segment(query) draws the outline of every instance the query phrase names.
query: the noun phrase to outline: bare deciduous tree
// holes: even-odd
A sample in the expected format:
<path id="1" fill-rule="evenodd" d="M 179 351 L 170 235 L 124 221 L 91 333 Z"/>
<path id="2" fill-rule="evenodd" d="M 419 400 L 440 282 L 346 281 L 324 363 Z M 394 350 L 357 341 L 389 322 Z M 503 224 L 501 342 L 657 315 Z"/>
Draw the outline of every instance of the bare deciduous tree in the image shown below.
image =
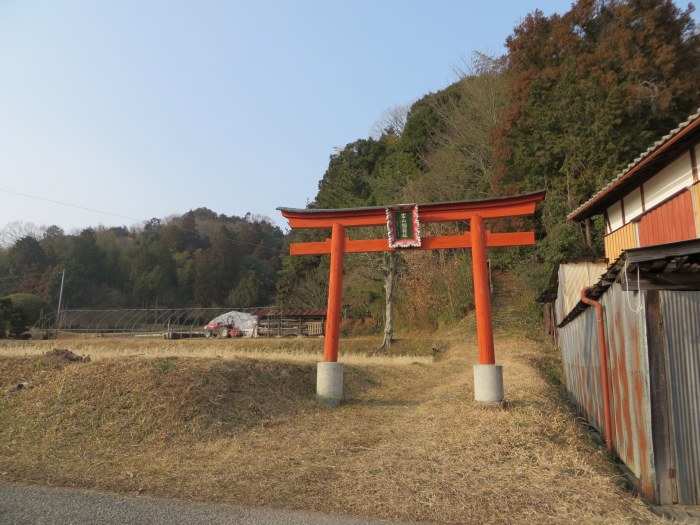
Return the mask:
<path id="1" fill-rule="evenodd" d="M 9 247 L 15 244 L 18 240 L 28 236 L 38 239 L 42 237 L 44 229 L 35 225 L 31 222 L 15 221 L 8 224 L 0 230 L 0 245 L 4 247 Z"/>
<path id="2" fill-rule="evenodd" d="M 493 156 L 493 132 L 500 124 L 506 104 L 505 95 L 506 80 L 503 74 L 505 63 L 503 58 L 494 58 L 483 54 L 475 53 L 470 61 L 455 69 L 460 78 L 455 87 L 455 96 L 450 97 L 435 108 L 442 126 L 431 135 L 435 147 L 422 159 L 430 175 L 412 180 L 408 189 L 409 195 L 408 200 L 427 202 L 483 198 L 495 194 L 495 168 Z"/>
<path id="3" fill-rule="evenodd" d="M 372 127 L 371 132 L 371 136 L 376 139 L 382 136 L 383 134 L 392 133 L 396 135 L 400 135 L 404 129 L 410 109 L 411 105 L 397 105 L 386 109 Z"/>

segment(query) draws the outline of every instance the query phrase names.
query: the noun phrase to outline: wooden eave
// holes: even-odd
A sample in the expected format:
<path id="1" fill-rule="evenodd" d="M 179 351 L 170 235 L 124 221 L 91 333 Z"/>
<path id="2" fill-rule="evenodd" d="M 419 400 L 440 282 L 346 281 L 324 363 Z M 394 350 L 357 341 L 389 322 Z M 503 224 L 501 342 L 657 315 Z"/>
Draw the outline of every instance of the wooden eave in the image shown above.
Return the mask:
<path id="1" fill-rule="evenodd" d="M 535 205 L 543 200 L 546 192 L 544 190 L 525 194 L 479 200 L 423 204 L 418 205 L 420 223 L 460 221 L 468 220 L 475 215 L 479 215 L 485 219 L 489 219 L 531 215 L 535 213 Z M 386 206 L 375 206 L 361 208 L 343 209 L 298 209 L 282 207 L 277 208 L 287 220 L 291 228 L 331 228 L 336 222 L 348 227 L 371 226 L 386 225 Z"/>
<path id="2" fill-rule="evenodd" d="M 663 168 L 675 160 L 684 152 L 697 144 L 700 139 L 698 132 L 700 128 L 700 114 L 696 114 L 679 128 L 647 150 L 640 159 L 619 175 L 597 194 L 567 216 L 567 220 L 575 220 L 580 221 L 604 212 L 609 206 L 620 200 L 642 184 L 651 178 Z"/>

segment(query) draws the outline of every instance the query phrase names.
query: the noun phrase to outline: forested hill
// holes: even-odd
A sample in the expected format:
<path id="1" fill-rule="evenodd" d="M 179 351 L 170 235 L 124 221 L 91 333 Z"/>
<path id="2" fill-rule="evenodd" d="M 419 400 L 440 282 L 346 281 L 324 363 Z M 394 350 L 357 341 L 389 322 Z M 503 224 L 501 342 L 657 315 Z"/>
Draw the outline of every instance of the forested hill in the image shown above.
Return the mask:
<path id="1" fill-rule="evenodd" d="M 489 224 L 492 229 L 536 229 L 537 247 L 491 251 L 493 265 L 522 273 L 536 291 L 547 279 L 553 263 L 560 258 L 602 254 L 602 224 L 594 221 L 580 225 L 566 222 L 564 217 L 598 190 L 625 165 L 700 106 L 700 97 L 695 81 L 700 75 L 700 39 L 692 17 L 692 6 L 682 10 L 669 0 L 578 0 L 568 12 L 547 17 L 538 11 L 525 16 L 506 42 L 506 55 L 497 58 L 476 53 L 455 82 L 440 92 L 428 94 L 410 106 L 392 108 L 382 116 L 372 137 L 360 138 L 333 153 L 310 207 L 327 208 L 472 199 L 546 189 L 547 197 L 534 220 Z M 65 268 L 67 306 L 105 307 L 163 305 L 261 306 L 272 303 L 297 307 L 324 307 L 326 299 L 327 257 L 286 257 L 283 247 L 288 241 L 326 237 L 328 232 L 294 232 L 289 240 L 265 219 L 230 217 L 201 209 L 165 221 L 153 220 L 141 228 L 95 228 L 69 236 L 55 227 L 29 235 L 16 235 L 0 249 L 0 295 L 18 291 L 34 293 L 56 305 L 61 270 Z M 471 308 L 469 252 L 407 253 L 396 262 L 395 297 L 399 321 L 419 327 L 460 318 Z M 384 317 L 384 279 L 390 262 L 380 256 L 356 255 L 347 257 L 343 311 L 346 327 L 374 329 Z M 386 235 L 381 230 L 361 235 Z"/>
<path id="2" fill-rule="evenodd" d="M 0 296 L 15 292 L 32 293 L 57 306 L 62 272 L 65 268 L 64 301 L 68 308 L 84 307 L 101 308 L 168 306 L 206 306 L 232 304 L 241 307 L 259 306 L 273 303 L 283 241 L 283 232 L 264 218 L 227 216 L 201 208 L 167 220 L 152 219 L 142 227 L 87 228 L 76 234 L 67 234 L 55 226 L 40 230 L 26 231 L 9 228 L 4 229 L 6 248 L 0 251 Z"/>
<path id="3" fill-rule="evenodd" d="M 547 189 L 547 196 L 534 223 L 490 225 L 494 228 L 532 227 L 538 232 L 536 249 L 492 250 L 492 263 L 522 273 L 536 292 L 546 282 L 554 262 L 565 257 L 602 255 L 602 222 L 566 223 L 565 216 L 595 193 L 637 155 L 698 109 L 700 98 L 695 80 L 700 72 L 700 39 L 692 17 L 693 6 L 681 10 L 668 0 L 578 0 L 569 12 L 545 17 L 539 10 L 524 17 L 506 42 L 507 54 L 499 58 L 476 54 L 453 85 L 437 93 L 427 95 L 410 107 L 390 109 L 383 117 L 374 136 L 352 142 L 332 156 L 312 207 L 327 208 L 409 202 L 455 201 Z M 461 283 L 469 273 L 449 254 L 420 254 L 403 257 L 399 281 L 399 306 L 414 325 L 434 316 L 460 317 L 469 308 L 468 295 L 458 295 L 448 283 Z M 346 291 L 350 312 L 363 309 L 375 316 L 382 316 L 381 263 L 367 266 L 366 262 L 357 262 L 349 281 L 357 283 Z M 282 300 L 311 299 L 308 275 L 324 276 L 317 266 L 324 262 L 287 260 L 279 286 Z"/>

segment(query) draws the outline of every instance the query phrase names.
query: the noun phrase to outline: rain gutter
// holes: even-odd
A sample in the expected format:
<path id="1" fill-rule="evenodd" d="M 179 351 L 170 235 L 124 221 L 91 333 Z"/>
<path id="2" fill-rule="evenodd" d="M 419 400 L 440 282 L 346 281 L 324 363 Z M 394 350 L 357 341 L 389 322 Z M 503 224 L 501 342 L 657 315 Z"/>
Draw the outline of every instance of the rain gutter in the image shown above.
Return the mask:
<path id="1" fill-rule="evenodd" d="M 610 407 L 610 397 L 607 360 L 608 352 L 604 320 L 601 303 L 587 297 L 587 292 L 595 287 L 589 286 L 582 289 L 581 294 L 581 301 L 596 308 L 597 316 L 597 328 L 599 345 L 601 374 L 605 425 L 605 439 L 608 451 L 613 454 L 612 431 L 612 421 Z"/>

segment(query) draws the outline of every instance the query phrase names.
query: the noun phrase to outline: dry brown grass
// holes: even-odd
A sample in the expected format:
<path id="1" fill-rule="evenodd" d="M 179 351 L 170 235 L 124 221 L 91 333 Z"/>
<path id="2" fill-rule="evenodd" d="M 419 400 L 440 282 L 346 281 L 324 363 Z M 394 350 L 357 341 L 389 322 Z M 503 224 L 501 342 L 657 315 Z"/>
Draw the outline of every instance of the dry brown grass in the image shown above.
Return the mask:
<path id="1" fill-rule="evenodd" d="M 40 355 L 57 348 L 66 349 L 80 355 L 89 355 L 92 360 L 119 357 L 188 357 L 229 358 L 251 356 L 261 359 L 276 360 L 319 361 L 323 353 L 323 338 L 263 338 L 251 339 L 243 338 L 222 340 L 218 339 L 191 339 L 168 341 L 158 338 L 79 338 L 81 339 L 20 341 L 10 340 L 0 340 L 0 356 L 10 357 Z M 355 337 L 340 339 L 339 351 L 346 361 L 364 362 L 367 357 L 376 358 L 379 362 L 388 357 L 390 362 L 411 362 L 416 359 L 426 363 L 432 360 L 433 348 L 444 348 L 450 340 L 440 336 L 432 337 L 418 336 L 399 339 L 393 344 L 390 352 L 373 356 L 373 351 L 381 344 L 381 336 Z"/>
<path id="2" fill-rule="evenodd" d="M 447 351 L 433 364 L 424 359 L 372 361 L 360 359 L 346 366 L 346 403 L 333 410 L 320 405 L 313 399 L 316 352 L 295 341 L 291 352 L 312 357 L 294 362 L 237 357 L 217 344 L 206 359 L 186 355 L 191 341 L 168 346 L 168 355 L 178 354 L 176 358 L 155 357 L 145 343 L 123 348 L 126 355 L 145 354 L 149 357 L 97 357 L 93 347 L 91 363 L 70 363 L 48 356 L 0 357 L 0 479 L 82 487 L 249 505 L 302 509 L 397 520 L 448 523 L 664 523 L 625 489 L 620 474 L 565 404 L 558 389 L 546 382 L 531 364 L 542 349 L 533 342 L 512 335 L 497 339 L 497 359 L 504 365 L 507 407 L 489 410 L 474 404 L 471 367 L 476 352 L 472 334 L 463 329 L 440 337 Z M 20 380 L 34 384 L 34 388 L 13 390 Z M 283 351 L 279 348 L 257 349 L 258 356 Z M 341 347 L 341 361 L 349 362 Z"/>

